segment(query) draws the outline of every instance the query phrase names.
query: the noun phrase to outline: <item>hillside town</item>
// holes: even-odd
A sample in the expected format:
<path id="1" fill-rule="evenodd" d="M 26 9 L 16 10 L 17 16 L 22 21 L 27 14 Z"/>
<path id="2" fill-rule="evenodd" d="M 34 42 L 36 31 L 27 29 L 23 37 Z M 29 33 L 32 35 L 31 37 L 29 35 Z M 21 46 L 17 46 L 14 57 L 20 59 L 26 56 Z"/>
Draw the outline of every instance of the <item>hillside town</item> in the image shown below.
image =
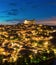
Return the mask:
<path id="1" fill-rule="evenodd" d="M 46 54 L 50 56 L 46 56 L 41 57 L 41 60 L 45 60 L 47 58 L 48 60 L 51 55 L 52 58 L 52 55 L 56 54 L 56 49 L 52 42 L 50 41 L 55 37 L 51 34 L 56 33 L 56 28 L 55 30 L 53 26 L 49 26 L 40 24 L 36 24 L 36 22 L 32 20 L 32 21 L 25 20 L 24 23 L 21 23 L 13 25 L 0 25 L 0 58 L 4 64 L 5 61 L 10 62 L 15 62 L 19 59 L 17 58 L 21 58 L 21 57 L 26 55 L 27 56 L 31 59 L 33 59 L 34 55 L 39 54 L 37 55 L 42 55 L 44 53 L 48 53 Z M 1 60 L 0 62 L 1 64 Z M 31 62 L 33 62 L 32 60 Z M 30 55 L 27 55 L 28 54 Z"/>

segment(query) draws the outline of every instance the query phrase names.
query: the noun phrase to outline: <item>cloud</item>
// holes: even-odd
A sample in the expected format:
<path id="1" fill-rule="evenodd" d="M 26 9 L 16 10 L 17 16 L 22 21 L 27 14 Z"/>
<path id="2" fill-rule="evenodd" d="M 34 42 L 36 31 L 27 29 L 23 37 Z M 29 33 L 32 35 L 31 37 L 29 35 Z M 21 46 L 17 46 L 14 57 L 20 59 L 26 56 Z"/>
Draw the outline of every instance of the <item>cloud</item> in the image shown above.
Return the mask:
<path id="1" fill-rule="evenodd" d="M 48 4 L 50 4 L 53 5 L 51 4 L 55 5 L 56 3 L 56 2 L 48 2 Z"/>
<path id="2" fill-rule="evenodd" d="M 34 1 L 36 2 L 29 2 L 25 5 L 29 5 L 33 7 L 32 8 L 36 9 L 36 8 L 48 6 L 52 5 L 56 5 L 56 2 L 55 1 L 51 2 L 53 1 L 48 2 L 50 1 L 44 2 L 35 3 L 38 1 Z"/>
<path id="3" fill-rule="evenodd" d="M 14 2 L 9 3 L 10 6 L 14 6 L 18 5 Z"/>
<path id="4" fill-rule="evenodd" d="M 48 25 L 56 25 L 56 20 L 43 20 L 41 21 L 37 21 L 37 24 L 41 24 Z"/>

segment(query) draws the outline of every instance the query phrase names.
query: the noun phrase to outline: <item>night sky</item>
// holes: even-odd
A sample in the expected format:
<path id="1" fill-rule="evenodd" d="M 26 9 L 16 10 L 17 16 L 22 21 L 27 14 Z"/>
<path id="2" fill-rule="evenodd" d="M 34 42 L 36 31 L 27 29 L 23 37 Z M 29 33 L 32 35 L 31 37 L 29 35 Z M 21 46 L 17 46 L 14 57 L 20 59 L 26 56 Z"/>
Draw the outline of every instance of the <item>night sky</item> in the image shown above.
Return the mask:
<path id="1" fill-rule="evenodd" d="M 48 21 L 50 20 L 52 24 L 56 23 L 56 0 L 0 0 L 0 24 L 10 24 L 14 23 L 12 24 L 19 22 L 20 21 L 21 22 L 23 20 L 28 19 L 26 20 L 30 20 L 34 19 L 38 21 L 38 24 L 40 22 L 37 20 L 40 20 L 42 23 L 44 19 L 45 24 L 46 22 L 50 22 Z M 54 22 L 53 23 L 53 21 L 54 21 Z"/>

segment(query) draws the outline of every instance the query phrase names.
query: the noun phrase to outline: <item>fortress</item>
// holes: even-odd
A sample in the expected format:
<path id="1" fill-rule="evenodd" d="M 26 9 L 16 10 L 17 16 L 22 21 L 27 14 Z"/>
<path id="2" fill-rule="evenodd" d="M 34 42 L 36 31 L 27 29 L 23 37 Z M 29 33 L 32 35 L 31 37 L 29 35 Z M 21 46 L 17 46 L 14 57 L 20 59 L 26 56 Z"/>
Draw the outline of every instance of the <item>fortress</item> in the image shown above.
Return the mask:
<path id="1" fill-rule="evenodd" d="M 34 20 L 24 20 L 24 24 L 36 24 L 36 21 Z"/>

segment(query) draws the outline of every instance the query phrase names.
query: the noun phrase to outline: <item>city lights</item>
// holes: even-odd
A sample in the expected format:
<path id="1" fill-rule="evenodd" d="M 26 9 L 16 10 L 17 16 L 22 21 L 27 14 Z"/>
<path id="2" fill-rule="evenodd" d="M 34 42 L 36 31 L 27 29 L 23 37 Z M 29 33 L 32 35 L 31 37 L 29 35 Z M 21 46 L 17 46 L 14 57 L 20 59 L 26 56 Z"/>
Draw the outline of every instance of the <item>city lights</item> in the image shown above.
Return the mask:
<path id="1" fill-rule="evenodd" d="M 50 29 L 47 28 L 47 26 L 40 24 L 32 23 L 34 22 L 25 20 L 25 22 L 17 25 L 9 25 L 5 26 L 5 25 L 1 27 L 0 26 L 1 31 L 0 29 L 1 32 L 0 33 L 1 37 L 0 35 L 1 42 L 0 51 L 0 57 L 2 54 L 2 62 L 5 63 L 5 61 L 12 63 L 13 62 L 17 62 L 17 60 L 21 62 L 20 59 L 20 58 L 24 58 L 24 63 L 25 61 L 27 65 L 28 63 L 26 62 L 28 62 L 27 58 L 30 58 L 32 64 L 33 63 L 39 63 L 40 61 L 44 61 L 48 59 L 49 59 L 49 55 L 51 55 L 50 58 L 52 56 L 53 58 L 55 54 L 56 56 L 56 50 L 54 48 L 54 46 L 53 46 L 51 41 L 49 40 L 52 40 L 54 38 L 53 35 L 51 35 L 54 31 L 52 28 Z M 32 24 L 27 24 L 30 23 Z"/>

